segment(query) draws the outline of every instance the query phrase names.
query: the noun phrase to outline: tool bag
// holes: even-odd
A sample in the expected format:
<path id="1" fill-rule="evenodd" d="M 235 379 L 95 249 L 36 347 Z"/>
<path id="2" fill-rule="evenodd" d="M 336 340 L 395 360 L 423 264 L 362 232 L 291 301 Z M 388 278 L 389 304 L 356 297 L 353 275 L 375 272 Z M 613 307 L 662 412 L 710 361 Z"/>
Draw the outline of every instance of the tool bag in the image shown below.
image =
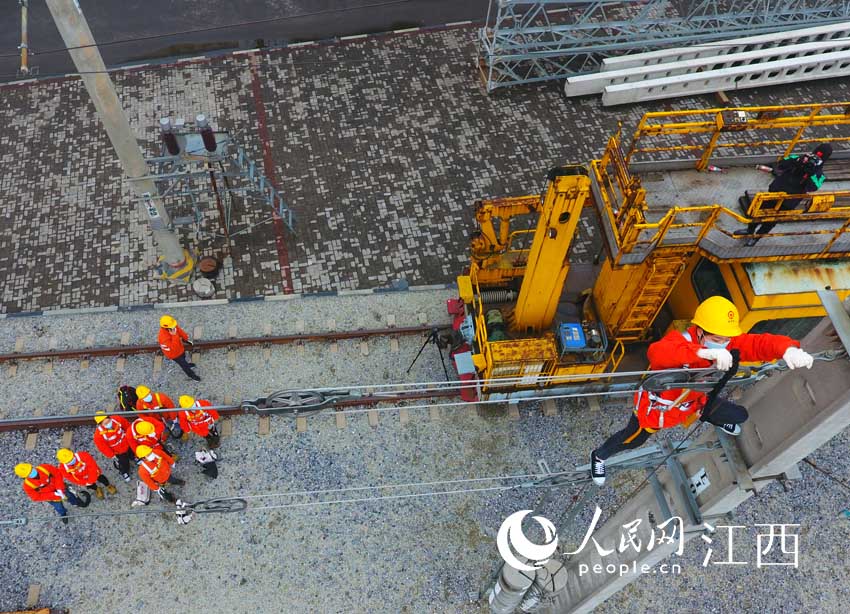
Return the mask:
<path id="1" fill-rule="evenodd" d="M 136 403 L 138 399 L 135 388 L 130 386 L 124 385 L 119 388 L 118 393 L 118 402 L 120 410 L 125 411 L 134 411 L 136 408 Z"/>
<path id="2" fill-rule="evenodd" d="M 201 472 L 205 475 L 213 479 L 216 479 L 218 475 L 217 462 L 218 458 L 214 451 L 210 450 L 204 450 L 200 451 L 195 451 L 195 460 L 201 465 Z"/>
<path id="3" fill-rule="evenodd" d="M 137 485 L 136 492 L 136 499 L 131 503 L 132 507 L 145 506 L 149 504 L 151 496 L 150 489 L 145 482 L 140 481 Z"/>

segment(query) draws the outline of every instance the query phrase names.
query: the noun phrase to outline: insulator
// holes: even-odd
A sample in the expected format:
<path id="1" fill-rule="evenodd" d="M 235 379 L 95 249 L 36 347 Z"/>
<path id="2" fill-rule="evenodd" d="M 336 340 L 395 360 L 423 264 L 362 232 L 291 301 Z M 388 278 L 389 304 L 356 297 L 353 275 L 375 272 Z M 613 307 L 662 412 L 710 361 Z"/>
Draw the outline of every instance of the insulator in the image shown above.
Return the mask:
<path id="1" fill-rule="evenodd" d="M 491 289 L 480 292 L 478 296 L 483 304 L 504 303 L 510 302 L 516 299 L 516 292 L 512 290 L 502 289 Z"/>
<path id="2" fill-rule="evenodd" d="M 524 595 L 521 602 L 518 607 L 518 611 L 528 614 L 537 612 L 543 604 L 544 591 L 542 587 L 535 582 Z"/>
<path id="3" fill-rule="evenodd" d="M 179 154 L 180 152 L 179 146 L 175 135 L 172 130 L 171 121 L 169 117 L 164 117 L 159 120 L 161 134 L 161 138 L 169 154 L 173 156 Z"/>
<path id="4" fill-rule="evenodd" d="M 217 148 L 217 145 L 213 131 L 209 125 L 205 115 L 200 114 L 196 116 L 196 123 L 202 138 L 206 150 L 210 152 L 215 152 Z"/>

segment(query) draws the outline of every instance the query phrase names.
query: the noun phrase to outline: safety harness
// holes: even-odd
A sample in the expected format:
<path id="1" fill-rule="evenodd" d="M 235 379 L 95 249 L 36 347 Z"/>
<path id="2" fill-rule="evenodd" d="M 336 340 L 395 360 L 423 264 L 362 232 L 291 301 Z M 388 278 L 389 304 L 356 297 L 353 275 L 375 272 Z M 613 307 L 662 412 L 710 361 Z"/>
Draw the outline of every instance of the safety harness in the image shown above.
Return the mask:
<path id="1" fill-rule="evenodd" d="M 657 410 L 659 413 L 658 429 L 664 428 L 664 414 L 672 409 L 677 408 L 688 409 L 693 401 L 685 402 L 685 399 L 691 394 L 691 389 L 682 389 L 682 393 L 674 400 L 664 398 L 651 391 L 646 391 L 641 387 L 638 392 L 638 396 L 636 400 L 636 407 L 639 408 L 644 394 L 648 395 L 645 416 L 648 417 L 653 410 Z M 681 333 L 687 341 L 692 342 L 693 340 L 688 330 Z M 637 413 L 638 409 L 634 411 Z"/>

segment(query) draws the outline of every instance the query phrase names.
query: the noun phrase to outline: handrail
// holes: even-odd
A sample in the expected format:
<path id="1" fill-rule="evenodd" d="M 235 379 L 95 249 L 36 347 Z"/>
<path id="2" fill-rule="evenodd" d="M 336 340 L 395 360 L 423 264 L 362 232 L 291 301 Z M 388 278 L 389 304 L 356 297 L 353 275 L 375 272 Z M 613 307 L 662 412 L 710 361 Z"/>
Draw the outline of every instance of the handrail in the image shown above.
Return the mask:
<path id="1" fill-rule="evenodd" d="M 850 136 L 816 136 L 806 139 L 805 132 L 808 128 L 850 125 L 850 102 L 812 104 L 721 108 L 646 113 L 641 119 L 633 135 L 629 149 L 624 158 L 626 166 L 630 164 L 634 155 L 678 151 L 702 151 L 694 167 L 704 171 L 717 149 L 738 148 L 752 150 L 756 148 L 783 146 L 783 152 L 777 155 L 777 159 L 790 155 L 797 145 L 824 142 L 850 142 Z M 662 146 L 638 147 L 638 143 L 642 138 L 677 135 L 687 137 L 696 134 L 711 134 L 706 145 L 684 143 Z M 796 131 L 788 138 L 772 138 L 764 140 L 744 139 L 733 142 L 720 142 L 720 134 L 766 130 L 792 130 Z M 679 121 L 683 118 L 696 118 L 689 121 Z"/>

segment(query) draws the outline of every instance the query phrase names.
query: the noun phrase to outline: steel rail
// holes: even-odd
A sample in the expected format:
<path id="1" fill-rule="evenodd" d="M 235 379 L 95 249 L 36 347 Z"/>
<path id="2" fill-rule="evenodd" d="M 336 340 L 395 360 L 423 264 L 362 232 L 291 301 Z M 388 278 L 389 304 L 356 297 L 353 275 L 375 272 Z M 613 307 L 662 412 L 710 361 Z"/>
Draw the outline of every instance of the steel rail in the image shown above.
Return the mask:
<path id="1" fill-rule="evenodd" d="M 46 429 L 55 429 L 70 428 L 94 424 L 91 415 L 72 416 L 47 416 L 43 417 L 11 418 L 0 420 L 0 433 L 5 432 L 23 431 L 30 432 Z M 372 395 L 334 400 L 331 408 L 374 405 L 381 403 L 394 403 L 432 398 L 443 398 L 459 396 L 459 389 L 451 388 L 447 389 L 402 393 L 392 396 L 384 395 Z M 239 405 L 225 405 L 212 407 L 222 416 L 253 415 L 270 415 L 270 412 L 258 411 L 249 405 L 241 404 Z M 160 413 L 171 411 L 181 411 L 178 407 L 164 410 L 142 410 L 126 411 L 116 410 L 108 413 L 123 416 L 130 416 Z"/>
<path id="2" fill-rule="evenodd" d="M 285 335 L 250 337 L 240 337 L 221 339 L 195 341 L 190 350 L 210 350 L 234 347 L 257 345 L 278 345 L 309 341 L 334 341 L 361 338 L 401 335 L 414 335 L 428 332 L 436 328 L 441 329 L 450 328 L 446 323 L 442 325 L 423 325 L 407 327 L 398 327 L 379 329 L 364 329 L 336 332 L 302 333 Z M 27 352 L 14 352 L 0 354 L 0 363 L 26 360 L 49 359 L 80 359 L 109 356 L 122 356 L 160 352 L 159 344 L 105 346 L 77 349 L 62 349 Z"/>

